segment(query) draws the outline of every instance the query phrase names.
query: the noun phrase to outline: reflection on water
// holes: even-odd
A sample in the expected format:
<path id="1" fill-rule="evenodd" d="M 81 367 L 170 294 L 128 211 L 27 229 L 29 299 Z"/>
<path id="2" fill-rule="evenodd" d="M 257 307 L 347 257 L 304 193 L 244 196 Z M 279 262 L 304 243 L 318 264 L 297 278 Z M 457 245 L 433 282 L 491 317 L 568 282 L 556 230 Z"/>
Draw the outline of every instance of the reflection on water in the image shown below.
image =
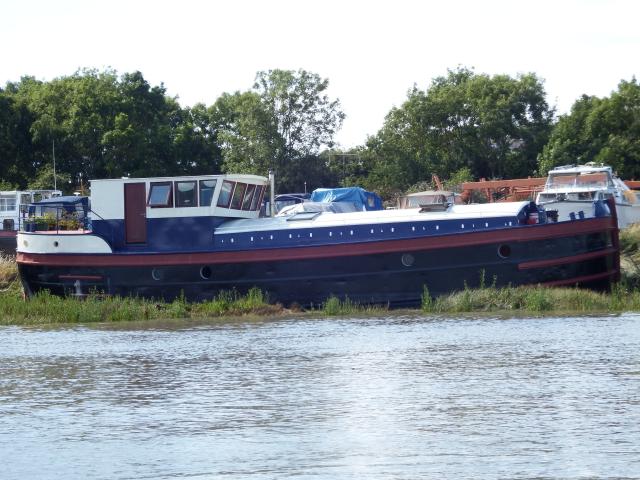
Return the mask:
<path id="1" fill-rule="evenodd" d="M 0 462 L 3 479 L 279 478 L 347 479 L 456 478 L 640 478 L 640 315 L 595 318 L 495 319 L 396 317 L 365 319 L 316 319 L 243 322 L 173 328 L 154 326 L 126 330 L 83 328 L 43 330 L 0 328 Z"/>

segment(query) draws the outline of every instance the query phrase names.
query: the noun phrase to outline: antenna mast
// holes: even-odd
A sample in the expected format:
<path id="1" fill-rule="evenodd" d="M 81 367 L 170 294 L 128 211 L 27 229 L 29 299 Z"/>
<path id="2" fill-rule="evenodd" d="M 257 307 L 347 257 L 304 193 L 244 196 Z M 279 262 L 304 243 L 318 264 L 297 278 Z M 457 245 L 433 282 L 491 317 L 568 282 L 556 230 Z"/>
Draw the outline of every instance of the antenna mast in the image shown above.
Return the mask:
<path id="1" fill-rule="evenodd" d="M 53 164 L 53 168 L 54 186 L 54 190 L 57 190 L 56 168 L 55 159 L 55 140 L 52 140 L 52 148 Z"/>

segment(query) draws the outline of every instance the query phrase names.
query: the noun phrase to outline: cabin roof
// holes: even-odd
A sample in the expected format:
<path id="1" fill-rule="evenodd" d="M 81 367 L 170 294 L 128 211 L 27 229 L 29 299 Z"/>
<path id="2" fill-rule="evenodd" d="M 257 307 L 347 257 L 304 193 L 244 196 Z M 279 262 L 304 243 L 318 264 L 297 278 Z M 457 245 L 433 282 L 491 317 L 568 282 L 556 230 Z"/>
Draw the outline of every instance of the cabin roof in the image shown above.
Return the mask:
<path id="1" fill-rule="evenodd" d="M 166 177 L 125 177 L 113 179 L 94 179 L 89 182 L 93 183 L 98 182 L 127 183 L 150 182 L 176 181 L 189 180 L 223 179 L 231 179 L 236 181 L 240 181 L 242 180 L 263 183 L 269 181 L 266 177 L 257 175 L 245 174 L 217 174 L 215 175 L 186 175 Z"/>

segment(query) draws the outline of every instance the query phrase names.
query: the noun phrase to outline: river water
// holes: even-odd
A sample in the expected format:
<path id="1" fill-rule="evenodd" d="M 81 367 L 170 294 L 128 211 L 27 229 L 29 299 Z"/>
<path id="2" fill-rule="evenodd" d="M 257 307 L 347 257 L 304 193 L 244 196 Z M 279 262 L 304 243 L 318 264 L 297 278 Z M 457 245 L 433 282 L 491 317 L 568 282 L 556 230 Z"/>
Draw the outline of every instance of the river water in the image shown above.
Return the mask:
<path id="1" fill-rule="evenodd" d="M 285 319 L 203 324 L 165 323 L 46 329 L 7 327 L 0 329 L 0 475 L 1 479 L 285 479 L 477 479 L 520 478 L 605 479 L 640 478 L 640 315 L 569 318 L 440 318 L 391 314 L 387 317 L 343 319 Z"/>

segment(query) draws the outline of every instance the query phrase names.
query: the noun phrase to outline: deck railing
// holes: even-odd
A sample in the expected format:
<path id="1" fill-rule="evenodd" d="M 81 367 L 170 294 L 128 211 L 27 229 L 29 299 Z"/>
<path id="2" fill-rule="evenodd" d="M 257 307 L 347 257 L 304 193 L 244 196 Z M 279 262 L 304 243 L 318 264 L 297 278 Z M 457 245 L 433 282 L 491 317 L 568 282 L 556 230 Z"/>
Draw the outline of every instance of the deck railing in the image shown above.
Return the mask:
<path id="1" fill-rule="evenodd" d="M 91 224 L 90 219 L 83 210 L 79 210 L 69 211 L 68 207 L 60 206 L 46 206 L 46 212 L 41 215 L 30 213 L 28 209 L 23 210 L 19 218 L 19 230 L 27 232 L 47 231 L 48 232 L 71 231 L 86 231 L 91 229 Z"/>

